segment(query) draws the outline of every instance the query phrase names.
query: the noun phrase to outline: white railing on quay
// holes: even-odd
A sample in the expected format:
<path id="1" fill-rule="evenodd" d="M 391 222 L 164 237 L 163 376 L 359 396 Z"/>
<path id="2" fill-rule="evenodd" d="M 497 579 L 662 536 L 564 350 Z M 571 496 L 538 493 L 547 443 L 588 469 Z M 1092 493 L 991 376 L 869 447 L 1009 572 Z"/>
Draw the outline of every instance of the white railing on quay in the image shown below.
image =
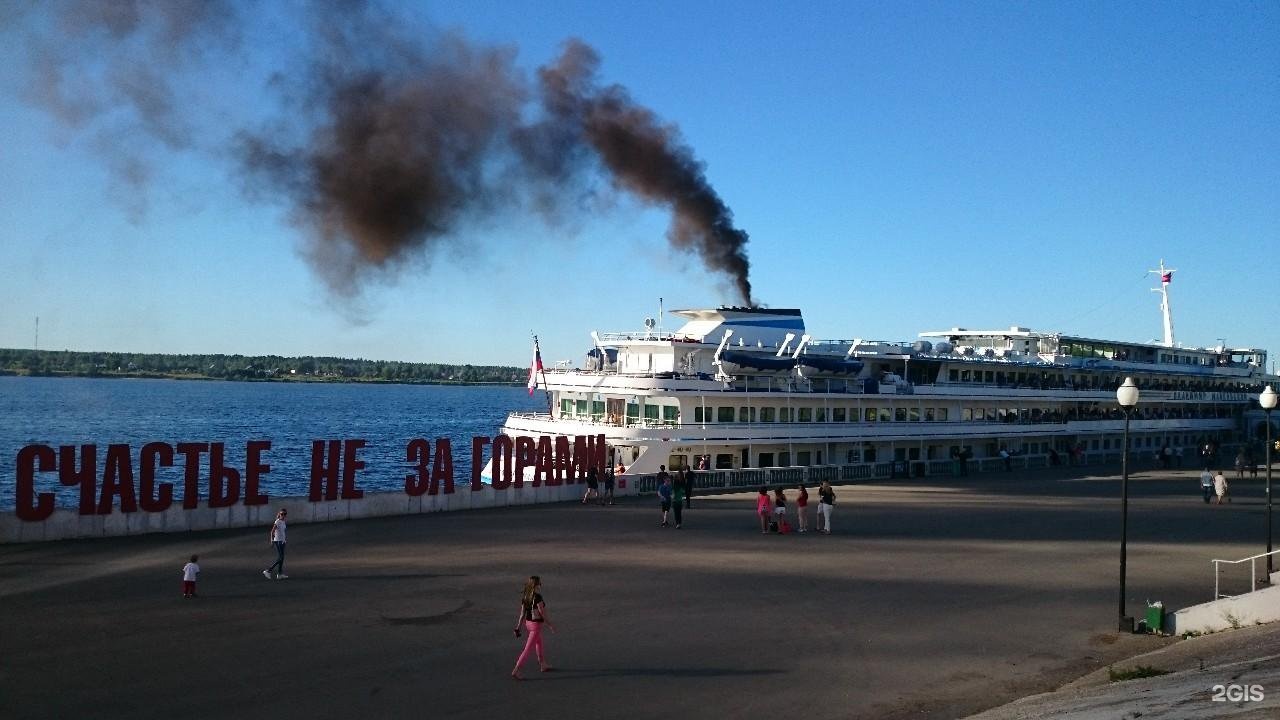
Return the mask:
<path id="1" fill-rule="evenodd" d="M 1263 553 L 1238 560 L 1233 561 L 1214 559 L 1211 561 L 1214 566 L 1215 581 L 1214 600 L 1234 596 L 1221 594 L 1220 589 L 1221 565 L 1237 565 L 1246 562 L 1250 562 L 1251 579 L 1249 587 L 1251 591 L 1258 589 L 1257 572 L 1257 563 L 1258 559 L 1267 557 L 1270 555 L 1280 555 L 1280 550 L 1275 550 L 1269 553 Z M 1271 579 L 1267 577 L 1267 583 Z"/>

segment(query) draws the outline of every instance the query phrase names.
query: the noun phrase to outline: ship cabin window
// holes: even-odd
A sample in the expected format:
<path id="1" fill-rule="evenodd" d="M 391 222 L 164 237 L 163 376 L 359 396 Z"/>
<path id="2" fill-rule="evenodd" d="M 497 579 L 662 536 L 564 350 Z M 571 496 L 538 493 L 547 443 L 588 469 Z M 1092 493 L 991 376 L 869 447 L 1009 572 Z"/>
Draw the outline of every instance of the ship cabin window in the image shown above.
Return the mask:
<path id="1" fill-rule="evenodd" d="M 694 411 L 694 423 L 701 424 L 705 422 L 704 413 L 704 408 L 701 406 L 695 406 Z"/>
<path id="2" fill-rule="evenodd" d="M 646 404 L 644 407 L 644 416 L 646 421 L 652 421 L 656 422 L 659 418 L 660 410 L 660 405 L 654 405 Z"/>
<path id="3" fill-rule="evenodd" d="M 760 453 L 758 456 L 758 467 L 774 467 L 774 453 Z"/>
<path id="4" fill-rule="evenodd" d="M 734 422 L 735 414 L 735 409 L 732 407 L 717 407 L 717 422 L 721 422 L 730 423 Z"/>
<path id="5" fill-rule="evenodd" d="M 795 422 L 795 408 L 779 408 L 779 418 L 780 422 Z"/>
<path id="6" fill-rule="evenodd" d="M 626 419 L 628 424 L 634 424 L 639 422 L 640 412 L 638 403 L 626 403 Z"/>
<path id="7" fill-rule="evenodd" d="M 868 463 L 876 462 L 876 451 L 875 447 L 868 443 L 863 446 L 863 458 L 864 462 L 870 462 Z"/>
<path id="8" fill-rule="evenodd" d="M 584 399 L 580 399 L 576 401 L 576 414 L 584 417 L 588 415 L 588 401 Z"/>
<path id="9" fill-rule="evenodd" d="M 907 408 L 899 407 L 894 409 L 894 421 L 899 422 L 907 422 Z"/>
<path id="10" fill-rule="evenodd" d="M 878 420 L 881 422 L 891 422 L 891 414 L 889 408 L 878 408 Z"/>
<path id="11" fill-rule="evenodd" d="M 944 421 L 944 422 L 948 420 L 948 409 L 944 407 L 942 408 L 938 408 L 936 417 L 938 421 Z"/>
<path id="12" fill-rule="evenodd" d="M 925 408 L 925 421 L 931 422 L 935 420 L 935 408 Z"/>
<path id="13" fill-rule="evenodd" d="M 679 423 L 679 418 L 680 410 L 678 406 L 662 406 L 663 421 L 668 424 L 675 425 Z"/>
<path id="14" fill-rule="evenodd" d="M 778 452 L 778 458 L 777 467 L 789 467 L 791 463 L 790 456 L 790 452 Z"/>
<path id="15" fill-rule="evenodd" d="M 602 401 L 592 401 L 591 408 L 591 416 L 594 421 L 598 421 L 604 418 L 605 410 L 605 403 Z"/>
<path id="16" fill-rule="evenodd" d="M 570 399 L 561 399 L 561 416 L 571 416 L 573 413 L 574 402 Z"/>
<path id="17" fill-rule="evenodd" d="M 815 422 L 827 422 L 827 408 L 815 408 Z"/>
<path id="18" fill-rule="evenodd" d="M 799 451 L 797 454 L 797 460 L 796 464 L 799 466 L 807 466 L 811 465 L 811 453 L 808 451 Z"/>
<path id="19" fill-rule="evenodd" d="M 753 407 L 739 407 L 738 411 L 738 422 L 743 423 L 753 423 L 757 421 L 757 408 Z"/>
<path id="20" fill-rule="evenodd" d="M 851 449 L 846 452 L 846 464 L 855 464 L 861 462 L 861 454 L 859 449 Z"/>
<path id="21" fill-rule="evenodd" d="M 687 456 L 680 454 L 669 455 L 667 466 L 670 470 L 675 471 L 683 468 L 687 468 Z"/>
<path id="22" fill-rule="evenodd" d="M 971 371 L 968 369 L 964 369 L 960 371 L 960 378 L 961 382 L 970 382 L 972 378 L 971 377 Z"/>
<path id="23" fill-rule="evenodd" d="M 813 422 L 813 412 L 812 408 L 804 407 L 798 408 L 798 422 L 807 423 Z"/>
<path id="24" fill-rule="evenodd" d="M 732 469 L 733 465 L 733 458 L 732 454 L 717 454 L 715 457 L 715 465 L 716 469 Z"/>
<path id="25" fill-rule="evenodd" d="M 984 381 L 988 384 L 994 383 L 994 371 L 984 371 Z"/>
<path id="26" fill-rule="evenodd" d="M 948 373 L 948 377 L 949 381 L 953 382 L 957 382 L 959 379 L 959 369 L 950 369 Z"/>
<path id="27" fill-rule="evenodd" d="M 760 421 L 766 423 L 772 423 L 776 421 L 776 409 L 772 407 L 762 407 L 760 410 Z"/>
<path id="28" fill-rule="evenodd" d="M 908 408 L 908 420 L 911 422 L 919 422 L 921 419 L 920 408 Z"/>
<path id="29" fill-rule="evenodd" d="M 842 407 L 835 408 L 832 408 L 832 422 L 838 423 L 842 423 L 846 422 L 846 408 Z"/>
<path id="30" fill-rule="evenodd" d="M 870 422 L 875 422 L 877 419 L 877 412 L 876 408 L 870 407 L 864 409 L 864 417 L 865 421 Z"/>

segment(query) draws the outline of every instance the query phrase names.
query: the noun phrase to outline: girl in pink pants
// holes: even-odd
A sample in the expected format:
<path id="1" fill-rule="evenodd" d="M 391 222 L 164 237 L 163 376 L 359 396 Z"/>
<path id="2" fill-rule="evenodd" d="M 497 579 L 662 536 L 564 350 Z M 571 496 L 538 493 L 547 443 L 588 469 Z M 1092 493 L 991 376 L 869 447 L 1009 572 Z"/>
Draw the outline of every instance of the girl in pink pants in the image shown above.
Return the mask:
<path id="1" fill-rule="evenodd" d="M 524 586 L 517 623 L 513 631 L 516 637 L 520 637 L 522 625 L 528 636 L 525 645 L 511 673 L 512 679 L 521 680 L 520 669 L 532 650 L 536 655 L 542 672 L 549 672 L 552 668 L 546 663 L 541 632 L 544 625 L 555 632 L 555 628 L 549 619 L 543 598 L 540 593 L 540 576 L 530 576 Z"/>

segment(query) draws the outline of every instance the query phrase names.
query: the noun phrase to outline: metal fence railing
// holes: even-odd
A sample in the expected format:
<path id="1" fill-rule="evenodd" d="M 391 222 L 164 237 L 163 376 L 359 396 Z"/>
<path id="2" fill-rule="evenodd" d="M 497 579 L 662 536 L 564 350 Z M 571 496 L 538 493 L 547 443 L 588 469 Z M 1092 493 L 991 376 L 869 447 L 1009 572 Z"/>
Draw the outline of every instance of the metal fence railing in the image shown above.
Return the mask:
<path id="1" fill-rule="evenodd" d="M 1250 577 L 1249 592 L 1258 589 L 1257 563 L 1259 559 L 1268 557 L 1270 555 L 1280 555 L 1280 550 L 1275 550 L 1269 553 L 1263 553 L 1239 560 L 1231 561 L 1216 559 L 1212 560 L 1215 578 L 1214 600 L 1227 597 L 1232 597 L 1232 595 L 1222 594 L 1221 589 L 1222 565 L 1238 565 L 1246 562 L 1250 563 Z M 1264 579 L 1269 583 L 1269 578 Z"/>

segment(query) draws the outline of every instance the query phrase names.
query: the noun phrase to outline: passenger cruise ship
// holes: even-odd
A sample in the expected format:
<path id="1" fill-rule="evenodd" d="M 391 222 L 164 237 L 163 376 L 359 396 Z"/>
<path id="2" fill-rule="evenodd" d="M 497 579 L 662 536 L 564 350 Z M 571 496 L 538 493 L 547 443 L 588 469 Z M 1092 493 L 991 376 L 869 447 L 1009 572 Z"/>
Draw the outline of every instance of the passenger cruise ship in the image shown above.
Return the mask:
<path id="1" fill-rule="evenodd" d="M 604 436 L 609 467 L 622 463 L 628 475 L 657 473 L 660 466 L 730 472 L 747 483 L 880 477 L 893 473 L 920 475 L 952 472 L 972 459 L 979 469 L 1007 463 L 1029 466 L 1119 458 L 1124 421 L 1114 391 L 1129 376 L 1142 390 L 1129 427 L 1133 453 L 1151 457 L 1169 447 L 1168 456 L 1192 466 L 1207 443 L 1226 453 L 1263 435 L 1257 393 L 1280 378 L 1266 372 L 1266 351 L 1252 348 L 1190 348 L 1174 344 L 1167 295 L 1169 275 L 1161 265 L 1165 336 L 1163 343 L 1125 342 L 1014 327 L 923 332 L 915 342 L 811 339 L 800 310 L 731 307 L 674 311 L 685 323 L 673 332 L 661 332 L 651 320 L 642 331 L 594 333 L 582 368 L 547 368 L 537 381 L 549 394 L 549 413 L 511 413 L 501 431 L 508 436 Z"/>

